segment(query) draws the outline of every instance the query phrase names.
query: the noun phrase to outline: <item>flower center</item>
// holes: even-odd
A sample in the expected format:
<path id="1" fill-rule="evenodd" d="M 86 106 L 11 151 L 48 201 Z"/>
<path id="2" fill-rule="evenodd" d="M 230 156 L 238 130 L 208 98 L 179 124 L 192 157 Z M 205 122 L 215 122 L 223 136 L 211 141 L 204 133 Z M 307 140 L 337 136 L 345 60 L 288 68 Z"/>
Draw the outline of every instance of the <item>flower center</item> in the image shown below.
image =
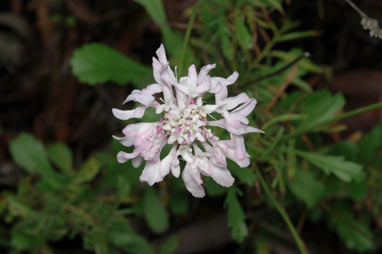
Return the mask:
<path id="1" fill-rule="evenodd" d="M 162 136 L 167 139 L 169 144 L 177 143 L 181 145 L 192 145 L 197 139 L 201 142 L 205 142 L 209 138 L 213 136 L 211 130 L 206 127 L 207 122 L 206 113 L 202 106 L 201 99 L 199 99 L 197 104 L 192 98 L 191 103 L 187 105 L 183 108 L 178 107 L 177 103 L 170 103 L 168 110 L 164 110 L 164 119 L 161 119 L 157 128 L 157 134 Z"/>

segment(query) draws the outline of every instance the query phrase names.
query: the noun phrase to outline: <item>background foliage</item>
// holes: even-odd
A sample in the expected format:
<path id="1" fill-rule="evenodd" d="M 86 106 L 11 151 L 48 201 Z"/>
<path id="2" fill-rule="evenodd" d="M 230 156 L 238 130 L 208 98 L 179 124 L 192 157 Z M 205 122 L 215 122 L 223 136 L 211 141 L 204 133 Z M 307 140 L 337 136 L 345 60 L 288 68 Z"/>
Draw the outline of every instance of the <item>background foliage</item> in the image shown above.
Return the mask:
<path id="1" fill-rule="evenodd" d="M 289 1 L 273 0 L 241 0 L 201 1 L 197 10 L 191 36 L 183 55 L 183 34 L 170 27 L 161 0 L 136 0 L 160 29 L 163 41 L 174 66 L 188 66 L 191 62 L 199 66 L 209 63 L 218 63 L 213 75 L 226 77 L 236 69 L 241 76 L 230 92 L 234 94 L 244 91 L 259 101 L 253 114 L 249 116 L 250 124 L 265 131 L 264 135 L 246 135 L 246 147 L 252 159 L 250 168 L 240 168 L 229 161 L 229 169 L 238 181 L 229 189 L 220 187 L 210 179 L 203 178 L 208 195 L 205 200 L 194 199 L 186 191 L 181 179 L 169 177 L 152 189 L 138 180 L 142 167 L 136 169 L 129 163 L 117 164 L 116 151 L 126 149 L 111 139 L 108 148 L 90 153 L 81 164 L 69 146 L 63 143 L 44 144 L 31 134 L 21 133 L 9 143 L 9 150 L 13 160 L 26 173 L 15 190 L 2 191 L 0 198 L 0 211 L 3 222 L 2 231 L 6 228 L 9 234 L 0 234 L 0 245 L 11 253 L 60 253 L 60 244 L 80 241 L 86 253 L 176 253 L 185 237 L 179 229 L 183 224 L 189 224 L 202 214 L 212 218 L 222 216 L 233 240 L 238 244 L 231 245 L 232 253 L 276 253 L 272 246 L 279 243 L 296 252 L 297 247 L 278 212 L 287 211 L 290 216 L 284 214 L 304 241 L 303 248 L 319 254 L 321 248 L 307 232 L 322 224 L 334 237 L 341 239 L 337 253 L 377 253 L 382 250 L 381 240 L 382 188 L 382 124 L 378 123 L 370 131 L 352 139 L 335 139 L 346 127 L 340 121 L 346 101 L 342 94 L 313 88 L 307 80 L 312 74 L 330 77 L 330 69 L 313 63 L 304 53 L 304 49 L 294 46 L 293 41 L 318 36 L 318 32 L 311 30 L 300 31 L 298 21 L 288 19 L 283 13 Z M 72 73 L 82 82 L 94 85 L 110 81 L 122 86 L 141 89 L 153 81 L 151 67 L 135 60 L 102 43 L 86 43 L 74 52 L 70 62 Z M 149 122 L 156 117 L 153 111 L 148 110 L 143 118 Z M 215 212 L 224 210 L 224 215 Z M 321 237 L 318 229 L 316 237 Z M 202 230 L 199 234 L 208 234 Z"/>

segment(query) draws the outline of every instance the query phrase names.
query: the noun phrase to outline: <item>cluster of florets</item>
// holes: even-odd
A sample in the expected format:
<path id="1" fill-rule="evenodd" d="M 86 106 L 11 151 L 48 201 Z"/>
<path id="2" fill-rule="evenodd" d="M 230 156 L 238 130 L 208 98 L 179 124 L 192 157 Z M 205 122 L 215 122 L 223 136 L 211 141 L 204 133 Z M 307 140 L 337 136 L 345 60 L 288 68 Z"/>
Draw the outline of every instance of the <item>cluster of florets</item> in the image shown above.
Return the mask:
<path id="1" fill-rule="evenodd" d="M 122 111 L 117 109 L 113 109 L 114 116 L 122 120 L 141 118 L 148 107 L 155 108 L 157 114 L 163 115 L 160 121 L 151 123 L 144 122 L 127 125 L 123 130 L 124 137 L 114 137 L 127 147 L 134 146 L 133 153 L 119 152 L 117 158 L 120 163 L 132 160 L 132 165 L 137 168 L 144 159 L 146 163 L 140 178 L 141 181 L 145 181 L 150 185 L 160 181 L 171 171 L 174 176 L 178 177 L 181 171 L 179 159 L 185 161 L 185 166 L 182 172 L 182 177 L 187 189 L 196 197 L 203 197 L 205 193 L 203 188 L 201 175 L 210 176 L 219 184 L 226 187 L 232 186 L 234 179 L 227 168 L 226 157 L 235 162 L 241 167 L 247 167 L 250 163 L 248 154 L 245 149 L 243 134 L 262 131 L 256 128 L 249 126 L 247 117 L 252 111 L 256 104 L 256 100 L 242 93 L 234 97 L 228 97 L 227 87 L 235 82 L 239 74 L 235 72 L 227 78 L 211 77 L 207 73 L 216 66 L 214 65 L 203 66 L 198 74 L 194 65 L 189 66 L 188 76 L 180 78 L 179 83 L 169 64 L 162 44 L 156 53 L 158 58 L 153 57 L 153 72 L 156 83 L 152 84 L 141 90 L 134 90 L 127 98 L 124 103 L 134 101 L 142 104 L 135 109 Z M 230 134 L 231 140 L 220 140 L 207 126 L 214 126 L 226 129 Z M 202 96 L 207 93 L 213 93 L 215 97 L 215 104 L 203 105 Z M 170 151 L 161 161 L 160 154 L 165 145 L 173 145 Z M 214 112 L 219 113 L 223 118 L 216 119 L 210 116 Z M 161 94 L 163 95 L 158 101 L 153 95 Z"/>

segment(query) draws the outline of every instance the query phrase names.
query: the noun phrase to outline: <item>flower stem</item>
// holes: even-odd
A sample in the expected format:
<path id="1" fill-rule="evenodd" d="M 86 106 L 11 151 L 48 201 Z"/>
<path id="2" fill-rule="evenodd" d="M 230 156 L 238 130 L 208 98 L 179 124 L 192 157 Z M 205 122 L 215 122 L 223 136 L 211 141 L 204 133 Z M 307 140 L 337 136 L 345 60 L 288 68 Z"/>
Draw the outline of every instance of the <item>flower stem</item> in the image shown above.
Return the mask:
<path id="1" fill-rule="evenodd" d="M 260 182 L 266 193 L 277 210 L 287 225 L 301 253 L 301 254 L 305 254 L 309 253 L 308 248 L 307 250 L 306 246 L 303 241 L 298 234 L 288 215 L 284 209 L 275 198 L 271 192 L 260 171 L 257 166 L 257 165 L 253 164 L 255 168 L 256 173 L 260 181 Z"/>
<path id="2" fill-rule="evenodd" d="M 192 28 L 196 15 L 197 10 L 201 2 L 201 0 L 198 0 L 195 5 L 194 5 L 192 14 L 189 20 L 188 25 L 183 43 L 183 46 L 181 54 L 179 70 L 178 75 L 179 73 L 178 77 L 180 78 L 182 74 L 184 62 L 184 58 L 186 53 L 187 47 L 191 32 Z"/>

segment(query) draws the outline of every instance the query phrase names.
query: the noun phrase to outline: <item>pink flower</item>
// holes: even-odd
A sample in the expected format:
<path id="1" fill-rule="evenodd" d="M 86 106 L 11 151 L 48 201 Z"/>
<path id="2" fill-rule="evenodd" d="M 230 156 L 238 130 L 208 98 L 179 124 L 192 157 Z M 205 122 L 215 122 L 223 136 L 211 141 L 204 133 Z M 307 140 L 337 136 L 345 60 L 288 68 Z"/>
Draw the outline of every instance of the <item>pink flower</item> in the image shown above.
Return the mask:
<path id="1" fill-rule="evenodd" d="M 202 186 L 203 181 L 201 175 L 210 176 L 219 184 L 226 187 L 232 186 L 234 179 L 227 168 L 226 157 L 235 162 L 241 167 L 248 167 L 250 163 L 249 156 L 245 148 L 243 134 L 262 131 L 256 128 L 249 126 L 247 117 L 253 110 L 256 104 L 256 100 L 248 97 L 244 92 L 234 97 L 228 97 L 227 86 L 231 85 L 238 79 L 238 73 L 234 72 L 229 78 L 211 77 L 208 74 L 216 65 L 209 65 L 202 67 L 198 75 L 195 65 L 191 65 L 188 70 L 188 76 L 180 78 L 179 83 L 169 64 L 162 44 L 156 53 L 158 58 L 153 57 L 153 71 L 156 84 L 152 84 L 141 90 L 134 90 L 124 102 L 135 101 L 142 105 L 132 110 L 123 110 L 113 109 L 114 116 L 122 120 L 141 118 L 148 107 L 154 108 L 157 114 L 163 114 L 162 119 L 158 122 L 129 124 L 123 130 L 124 137 L 113 137 L 126 147 L 134 146 L 134 151 L 130 153 L 120 151 L 117 156 L 118 162 L 123 163 L 131 159 L 134 167 L 138 167 L 144 159 L 146 163 L 139 180 L 147 182 L 150 186 L 162 180 L 171 171 L 175 177 L 179 177 L 181 170 L 179 160 L 183 160 L 185 164 L 182 175 L 186 188 L 196 197 L 205 197 L 205 192 Z M 231 140 L 220 140 L 207 126 L 215 126 L 226 129 L 230 134 Z M 215 93 L 215 104 L 204 105 L 202 98 L 205 93 Z M 162 148 L 166 145 L 172 145 L 171 151 L 161 160 L 160 155 Z M 209 115 L 214 112 L 218 113 L 223 117 L 218 120 Z M 162 98 L 156 100 L 154 94 L 163 94 Z M 213 122 L 207 119 L 213 118 Z"/>

